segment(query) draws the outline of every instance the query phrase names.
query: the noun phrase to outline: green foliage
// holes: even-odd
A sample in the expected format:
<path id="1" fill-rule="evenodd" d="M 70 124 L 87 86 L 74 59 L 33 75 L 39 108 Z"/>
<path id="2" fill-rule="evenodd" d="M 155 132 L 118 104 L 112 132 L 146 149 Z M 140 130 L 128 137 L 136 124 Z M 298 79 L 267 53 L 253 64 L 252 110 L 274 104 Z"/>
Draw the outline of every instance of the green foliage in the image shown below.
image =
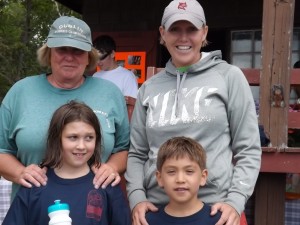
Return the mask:
<path id="1" fill-rule="evenodd" d="M 27 76 L 38 74 L 46 71 L 46 69 L 39 66 L 36 59 L 36 51 L 45 42 L 51 25 L 55 19 L 62 15 L 74 16 L 78 18 L 82 16 L 52 0 L 1 0 L 0 3 L 0 80 L 0 102 L 10 87 L 17 81 Z"/>

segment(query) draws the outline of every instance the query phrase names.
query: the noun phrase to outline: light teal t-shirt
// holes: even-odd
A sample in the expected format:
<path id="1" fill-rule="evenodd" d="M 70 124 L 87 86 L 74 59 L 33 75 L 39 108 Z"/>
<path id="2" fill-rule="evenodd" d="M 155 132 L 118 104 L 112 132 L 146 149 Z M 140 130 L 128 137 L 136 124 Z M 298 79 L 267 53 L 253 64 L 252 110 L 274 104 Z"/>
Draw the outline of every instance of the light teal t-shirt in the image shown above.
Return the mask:
<path id="1" fill-rule="evenodd" d="M 47 80 L 45 74 L 41 75 L 35 76 L 25 78 L 16 83 L 9 91 L 5 97 L 0 108 L 0 153 L 7 153 L 15 155 L 25 166 L 32 164 L 39 164 L 45 155 L 46 139 L 48 128 L 53 112 L 60 106 L 71 100 L 77 100 L 85 103 L 92 108 L 98 117 L 100 122 L 103 136 L 102 153 L 102 162 L 106 162 L 111 154 L 123 150 L 128 150 L 129 146 L 129 125 L 126 106 L 124 98 L 120 90 L 110 82 L 104 80 L 91 77 L 86 77 L 85 81 L 80 87 L 73 89 L 59 89 L 52 86 Z M 17 185 L 13 184 L 12 196 L 16 194 Z"/>

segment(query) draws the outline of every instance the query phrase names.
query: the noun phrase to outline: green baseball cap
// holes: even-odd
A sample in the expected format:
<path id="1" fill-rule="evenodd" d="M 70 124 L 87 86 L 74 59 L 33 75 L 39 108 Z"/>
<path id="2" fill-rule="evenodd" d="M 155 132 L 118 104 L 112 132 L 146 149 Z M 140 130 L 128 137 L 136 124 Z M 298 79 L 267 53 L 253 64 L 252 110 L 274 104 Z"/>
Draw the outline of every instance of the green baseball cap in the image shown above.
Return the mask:
<path id="1" fill-rule="evenodd" d="M 91 31 L 88 25 L 83 21 L 74 17 L 62 16 L 57 19 L 54 22 L 51 26 L 47 39 L 46 45 L 50 48 L 61 47 L 72 47 L 80 49 L 84 51 L 91 51 L 92 48 Z"/>

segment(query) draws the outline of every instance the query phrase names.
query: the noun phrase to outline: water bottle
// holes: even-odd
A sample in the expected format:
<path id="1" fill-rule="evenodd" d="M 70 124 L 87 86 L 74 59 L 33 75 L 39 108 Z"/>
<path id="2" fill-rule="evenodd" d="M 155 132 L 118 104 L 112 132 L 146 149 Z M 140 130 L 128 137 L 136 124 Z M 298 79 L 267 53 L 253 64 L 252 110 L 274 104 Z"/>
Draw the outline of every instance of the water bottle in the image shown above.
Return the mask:
<path id="1" fill-rule="evenodd" d="M 49 225 L 70 225 L 72 224 L 72 220 L 69 216 L 70 211 L 69 209 L 69 205 L 65 203 L 60 203 L 60 200 L 55 200 L 53 205 L 50 205 L 48 208 L 48 214 L 50 218 Z"/>

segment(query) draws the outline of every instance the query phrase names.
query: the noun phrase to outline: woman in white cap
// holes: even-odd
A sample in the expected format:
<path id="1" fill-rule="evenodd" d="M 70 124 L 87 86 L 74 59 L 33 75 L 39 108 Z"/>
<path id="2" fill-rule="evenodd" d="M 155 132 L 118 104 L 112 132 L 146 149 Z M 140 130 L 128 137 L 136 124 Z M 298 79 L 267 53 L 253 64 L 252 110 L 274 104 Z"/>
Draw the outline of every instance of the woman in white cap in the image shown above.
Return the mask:
<path id="1" fill-rule="evenodd" d="M 27 187 L 46 185 L 47 180 L 46 171 L 40 168 L 39 164 L 44 158 L 46 146 L 47 128 L 53 113 L 58 107 L 72 100 L 76 100 L 86 103 L 96 114 L 101 124 L 103 139 L 102 147 L 103 151 L 101 156 L 102 160 L 100 168 L 94 168 L 95 175 L 94 184 L 96 188 L 104 188 L 111 183 L 115 186 L 120 180 L 119 174 L 125 172 L 129 143 L 129 125 L 125 101 L 121 91 L 112 83 L 101 79 L 85 76 L 85 72 L 95 69 L 98 59 L 97 50 L 92 46 L 91 31 L 88 25 L 83 21 L 74 17 L 62 16 L 55 20 L 50 29 L 47 41 L 38 51 L 38 60 L 42 66 L 50 67 L 51 73 L 27 77 L 17 82 L 9 91 L 5 97 L 0 108 L 0 175 L 13 182 L 12 199 L 20 185 Z"/>
<path id="2" fill-rule="evenodd" d="M 259 172 L 261 161 L 261 150 L 257 120 L 253 98 L 248 82 L 240 69 L 221 60 L 221 51 L 201 52 L 201 48 L 207 43 L 206 38 L 208 30 L 203 9 L 197 0 L 173 0 L 165 9 L 159 30 L 162 43 L 169 51 L 171 58 L 167 63 L 165 69 L 149 79 L 140 88 L 131 122 L 131 145 L 129 151 L 125 177 L 127 181 L 127 191 L 134 225 L 146 225 L 145 214 L 149 210 L 156 211 L 158 206 L 165 205 L 169 200 L 161 187 L 159 187 L 155 178 L 157 152 L 162 143 L 174 136 L 187 136 L 201 143 L 207 153 L 208 182 L 199 192 L 199 197 L 206 203 L 212 205 L 212 215 L 221 210 L 222 215 L 217 224 L 236 225 L 240 224 L 240 216 L 244 210 L 246 202 L 253 192 Z M 189 190 L 178 193 L 174 187 L 174 194 L 179 193 L 183 196 L 188 196 Z"/>

